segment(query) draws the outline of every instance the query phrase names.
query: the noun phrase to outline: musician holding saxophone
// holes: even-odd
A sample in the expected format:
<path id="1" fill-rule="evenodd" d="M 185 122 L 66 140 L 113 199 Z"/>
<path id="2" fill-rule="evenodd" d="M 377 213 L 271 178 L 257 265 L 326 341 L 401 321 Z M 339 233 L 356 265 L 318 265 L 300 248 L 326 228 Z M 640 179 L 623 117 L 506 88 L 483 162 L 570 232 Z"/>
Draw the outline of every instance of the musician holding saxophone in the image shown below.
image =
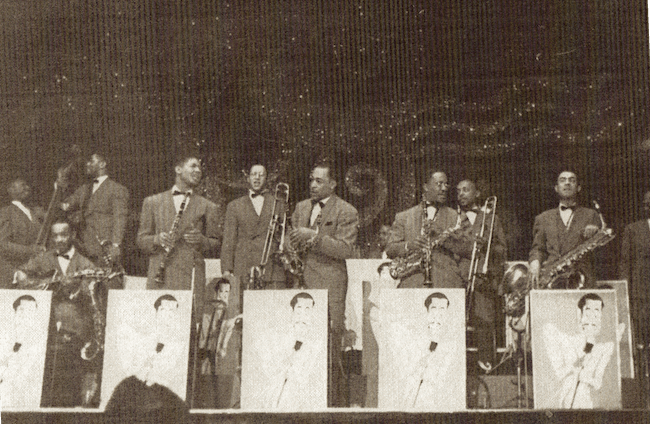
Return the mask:
<path id="1" fill-rule="evenodd" d="M 439 170 L 434 170 L 428 174 L 428 179 L 423 186 L 422 200 L 418 205 L 396 214 L 385 253 L 394 261 L 391 265 L 391 274 L 394 278 L 402 280 L 398 288 L 420 288 L 426 285 L 437 288 L 465 288 L 465 280 L 461 274 L 452 244 L 447 241 L 462 230 L 462 220 L 459 213 L 446 205 L 449 186 L 446 174 Z"/>
<path id="2" fill-rule="evenodd" d="M 195 295 L 194 308 L 196 312 L 202 311 L 203 296 L 205 285 L 205 266 L 204 257 L 214 255 L 219 242 L 219 231 L 216 205 L 193 191 L 200 182 L 202 175 L 200 160 L 194 156 L 182 156 L 175 163 L 175 184 L 170 190 L 145 198 L 142 209 L 136 243 L 140 249 L 149 255 L 147 289 L 160 290 L 189 290 L 193 287 Z"/>
<path id="3" fill-rule="evenodd" d="M 598 212 L 578 205 L 577 198 L 581 189 L 576 172 L 564 170 L 559 173 L 555 187 L 555 191 L 559 198 L 559 206 L 544 212 L 536 216 L 533 229 L 533 242 L 529 257 L 530 273 L 534 288 L 540 277 L 540 271 L 548 264 L 553 263 L 564 255 L 588 240 L 596 234 L 602 225 Z M 586 256 L 580 261 L 572 265 L 574 273 L 572 278 L 585 278 L 579 283 L 568 282 L 569 287 L 579 285 L 586 288 L 593 287 L 595 281 L 591 256 Z"/>
<path id="4" fill-rule="evenodd" d="M 337 182 L 333 174 L 334 170 L 329 162 L 320 162 L 312 170 L 310 177 L 310 198 L 299 202 L 296 206 L 291 219 L 293 227 L 289 234 L 291 244 L 298 250 L 302 252 L 304 269 L 304 283 L 308 289 L 327 289 L 331 339 L 330 346 L 331 362 L 329 368 L 331 383 L 328 392 L 328 406 L 342 406 L 345 402 L 343 398 L 343 376 L 340 364 L 341 356 L 341 340 L 345 330 L 344 321 L 345 302 L 347 287 L 347 271 L 345 259 L 353 257 L 358 229 L 358 212 L 353 206 L 337 196 L 334 192 Z"/>

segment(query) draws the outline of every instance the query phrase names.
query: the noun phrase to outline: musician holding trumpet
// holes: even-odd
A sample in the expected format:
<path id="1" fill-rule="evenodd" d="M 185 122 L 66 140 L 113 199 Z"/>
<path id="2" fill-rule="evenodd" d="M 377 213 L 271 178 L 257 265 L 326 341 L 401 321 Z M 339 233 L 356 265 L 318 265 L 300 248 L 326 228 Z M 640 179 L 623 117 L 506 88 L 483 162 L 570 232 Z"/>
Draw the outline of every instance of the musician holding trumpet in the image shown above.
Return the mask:
<path id="1" fill-rule="evenodd" d="M 139 248 L 150 255 L 148 272 L 147 289 L 160 290 L 187 290 L 194 289 L 195 297 L 194 309 L 198 312 L 202 310 L 203 295 L 205 286 L 205 256 L 213 255 L 219 243 L 219 234 L 216 205 L 193 191 L 198 185 L 202 176 L 201 164 L 196 156 L 185 156 L 176 161 L 175 168 L 175 184 L 170 190 L 148 197 L 144 200 L 136 242 Z"/>

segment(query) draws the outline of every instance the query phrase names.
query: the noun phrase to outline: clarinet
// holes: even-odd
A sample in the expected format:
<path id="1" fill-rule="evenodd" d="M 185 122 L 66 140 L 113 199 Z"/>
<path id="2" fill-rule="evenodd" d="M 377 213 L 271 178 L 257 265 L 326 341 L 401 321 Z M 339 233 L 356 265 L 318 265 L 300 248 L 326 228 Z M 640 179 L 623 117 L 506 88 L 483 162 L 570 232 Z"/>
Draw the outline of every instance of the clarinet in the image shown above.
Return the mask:
<path id="1" fill-rule="evenodd" d="M 178 240 L 178 231 L 180 222 L 188 199 L 190 195 L 189 191 L 184 194 L 182 202 L 173 222 L 169 234 L 171 238 L 171 247 L 164 246 L 165 253 L 156 274 L 154 278 L 155 283 L 160 286 L 164 285 L 165 268 L 173 250 Z"/>

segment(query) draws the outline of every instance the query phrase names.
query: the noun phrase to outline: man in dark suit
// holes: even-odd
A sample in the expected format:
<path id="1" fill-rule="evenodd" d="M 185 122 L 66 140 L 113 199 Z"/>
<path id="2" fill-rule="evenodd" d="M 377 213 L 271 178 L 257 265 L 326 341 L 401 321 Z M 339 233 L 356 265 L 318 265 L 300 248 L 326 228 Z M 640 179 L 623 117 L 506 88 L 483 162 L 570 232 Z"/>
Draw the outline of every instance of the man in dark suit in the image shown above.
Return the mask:
<path id="1" fill-rule="evenodd" d="M 248 194 L 234 200 L 227 205 L 225 217 L 223 242 L 221 252 L 221 268 L 224 275 L 234 274 L 244 285 L 248 280 L 252 266 L 260 266 L 267 234 L 272 217 L 274 200 L 273 195 L 267 192 L 266 187 L 267 172 L 263 165 L 256 164 L 251 167 L 248 177 L 249 188 Z M 284 288 L 284 277 L 281 267 L 275 264 L 271 256 L 267 264 L 263 278 L 266 287 L 275 289 Z M 240 287 L 232 287 L 230 310 L 236 314 L 240 307 Z M 280 213 L 285 206 L 285 202 L 279 200 L 276 209 L 276 213 Z M 278 245 L 274 244 L 271 248 L 275 251 Z"/>
<path id="2" fill-rule="evenodd" d="M 645 219 L 640 220 L 626 226 L 622 237 L 619 268 L 619 277 L 628 281 L 630 297 L 630 306 L 634 330 L 636 334 L 636 343 L 644 345 L 647 350 L 650 340 L 650 308 L 648 302 L 650 298 L 650 190 L 644 194 L 643 200 Z"/>
<path id="3" fill-rule="evenodd" d="M 337 196 L 334 192 L 337 183 L 332 174 L 331 166 L 324 162 L 313 167 L 310 178 L 310 199 L 303 200 L 296 205 L 291 221 L 294 227 L 289 235 L 292 245 L 298 249 L 304 251 L 304 280 L 308 289 L 328 289 L 328 306 L 331 329 L 330 349 L 332 361 L 330 365 L 331 381 L 328 404 L 332 406 L 341 405 L 342 376 L 340 370 L 342 336 L 345 330 L 344 321 L 345 300 L 347 288 L 347 271 L 345 259 L 353 257 L 358 230 L 358 212 L 354 207 Z"/>
<path id="4" fill-rule="evenodd" d="M 205 257 L 214 256 L 219 240 L 219 230 L 216 204 L 193 192 L 201 180 L 202 172 L 199 159 L 191 156 L 180 158 L 175 165 L 175 185 L 169 190 L 144 199 L 137 238 L 137 246 L 150 256 L 148 271 L 147 289 L 170 290 L 191 290 L 193 285 L 195 296 L 195 312 L 201 311 L 205 282 Z M 176 219 L 177 227 L 174 234 L 170 234 Z M 163 275 L 159 274 L 164 260 Z"/>
<path id="5" fill-rule="evenodd" d="M 495 215 L 490 247 L 487 273 L 483 273 L 484 261 L 489 236 L 490 224 L 493 216 L 491 210 L 487 211 L 478 204 L 481 194 L 473 181 L 465 179 L 457 185 L 457 199 L 463 216 L 469 223 L 469 237 L 458 251 L 460 256 L 459 267 L 464 277 L 470 285 L 470 267 L 473 253 L 477 262 L 476 275 L 471 301 L 469 319 L 469 325 L 474 328 L 474 338 L 478 353 L 478 360 L 487 365 L 494 357 L 495 316 L 497 311 L 497 289 L 503 275 L 507 251 L 504 232 L 499 219 Z M 484 226 L 483 238 L 479 237 Z M 477 251 L 473 252 L 476 240 Z M 476 371 L 474 367 L 469 371 Z"/>
<path id="6" fill-rule="evenodd" d="M 19 178 L 9 183 L 8 192 L 12 203 L 0 210 L 0 288 L 10 288 L 14 272 L 17 268 L 39 253 L 45 251 L 45 247 L 34 245 L 43 222 L 44 214 L 42 208 L 30 208 L 23 203 L 30 197 L 31 189 L 23 179 Z"/>
<path id="7" fill-rule="evenodd" d="M 18 288 L 30 287 L 30 280 L 47 278 L 59 282 L 49 286 L 54 288 L 50 328 L 43 385 L 42 406 L 68 407 L 79 406 L 97 406 L 102 364 L 101 355 L 86 360 L 82 358 L 82 349 L 93 336 L 93 322 L 90 312 L 90 300 L 78 290 L 77 280 L 74 276 L 83 271 L 92 271 L 97 268 L 90 260 L 80 254 L 72 242 L 74 234 L 68 222 L 56 221 L 51 228 L 53 248 L 34 257 L 16 271 L 15 282 Z M 106 302 L 104 291 L 102 301 Z M 76 297 L 71 295 L 77 291 Z"/>
<path id="8" fill-rule="evenodd" d="M 104 156 L 94 153 L 86 164 L 86 173 L 93 178 L 92 182 L 82 185 L 60 205 L 63 210 L 69 212 L 75 212 L 74 219 L 70 219 L 76 223 L 81 234 L 82 249 L 87 256 L 98 264 L 102 264 L 105 256 L 109 257 L 112 262 L 117 261 L 121 254 L 121 248 L 127 222 L 129 193 L 125 187 L 109 178 L 107 174 L 107 162 Z"/>
<path id="9" fill-rule="evenodd" d="M 405 211 L 398 213 L 392 226 L 386 251 L 389 258 L 393 259 L 407 256 L 415 251 L 428 248 L 430 237 L 434 238 L 453 228 L 457 228 L 462 222 L 458 213 L 446 205 L 449 185 L 446 174 L 437 170 L 430 173 L 428 181 L 423 186 L 423 199 L 421 203 Z M 461 274 L 453 250 L 454 246 L 449 239 L 441 245 L 432 250 L 429 272 L 429 281 L 425 281 L 425 276 L 423 272 L 419 272 L 401 281 L 399 288 L 422 288 L 426 284 L 438 288 L 465 288 L 465 281 Z"/>
<path id="10" fill-rule="evenodd" d="M 551 263 L 578 246 L 596 234 L 601 225 L 599 215 L 595 210 L 579 206 L 577 202 L 577 196 L 581 189 L 576 174 L 571 171 L 562 171 L 559 175 L 555 186 L 555 190 L 559 198 L 559 207 L 548 210 L 536 216 L 533 231 L 533 242 L 529 257 L 529 265 L 534 285 L 538 282 L 541 267 Z M 595 282 L 591 257 L 585 257 L 576 267 L 575 271 L 583 275 L 585 279 L 584 287 L 592 287 Z"/>

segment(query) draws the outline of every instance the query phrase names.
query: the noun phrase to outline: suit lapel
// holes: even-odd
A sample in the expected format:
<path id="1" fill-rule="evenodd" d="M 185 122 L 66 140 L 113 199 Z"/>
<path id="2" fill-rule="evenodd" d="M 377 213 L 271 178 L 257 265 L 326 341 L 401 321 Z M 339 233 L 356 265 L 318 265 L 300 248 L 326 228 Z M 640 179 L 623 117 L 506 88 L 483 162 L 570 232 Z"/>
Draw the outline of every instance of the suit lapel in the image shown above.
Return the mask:
<path id="1" fill-rule="evenodd" d="M 319 225 L 319 231 L 323 228 L 328 221 L 333 210 L 335 209 L 335 205 L 338 199 L 336 195 L 332 195 L 329 200 L 325 205 L 325 206 L 320 213 L 321 217 Z"/>

